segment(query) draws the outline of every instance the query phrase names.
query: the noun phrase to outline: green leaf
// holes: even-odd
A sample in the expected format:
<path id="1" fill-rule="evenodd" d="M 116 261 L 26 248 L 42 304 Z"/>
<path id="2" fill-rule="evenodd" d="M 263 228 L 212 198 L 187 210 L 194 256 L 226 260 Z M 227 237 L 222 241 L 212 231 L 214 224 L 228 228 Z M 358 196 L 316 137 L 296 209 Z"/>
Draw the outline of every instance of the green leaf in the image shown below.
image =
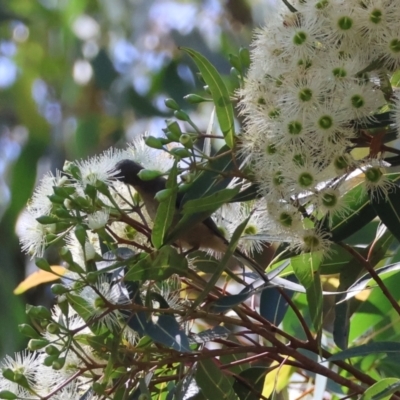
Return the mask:
<path id="1" fill-rule="evenodd" d="M 347 205 L 347 209 L 345 214 L 333 217 L 331 229 L 327 226 L 324 228 L 332 234 L 331 240 L 335 242 L 342 241 L 358 231 L 370 222 L 377 214 L 375 210 L 370 203 L 369 197 L 361 184 L 359 184 L 350 190 L 344 195 L 344 200 Z"/>
<path id="2" fill-rule="evenodd" d="M 234 145 L 234 113 L 232 103 L 231 104 L 229 93 L 221 77 L 215 67 L 201 54 L 189 48 L 180 48 L 191 56 L 199 69 L 203 78 L 210 90 L 215 105 L 217 118 L 226 143 L 232 149 Z"/>
<path id="3" fill-rule="evenodd" d="M 171 170 L 166 183 L 166 188 L 171 190 L 170 195 L 160 202 L 158 206 L 156 216 L 154 220 L 154 225 L 151 238 L 153 244 L 157 249 L 161 247 L 164 243 L 167 232 L 174 218 L 176 211 L 176 201 L 178 190 L 177 180 L 176 182 L 178 172 L 177 169 L 177 160 Z"/>
<path id="4" fill-rule="evenodd" d="M 288 305 L 286 300 L 278 290 L 274 288 L 270 288 L 269 290 L 265 290 L 261 293 L 260 300 L 260 315 L 278 327 L 281 321 L 282 321 L 287 309 Z M 286 290 L 287 297 L 293 297 L 293 292 Z"/>
<path id="5" fill-rule="evenodd" d="M 222 313 L 227 311 L 231 309 L 237 305 L 243 302 L 256 293 L 259 292 L 259 289 L 253 289 L 252 286 L 247 286 L 238 294 L 234 295 L 230 295 L 222 297 L 210 303 L 210 311 L 214 313 Z"/>
<path id="6" fill-rule="evenodd" d="M 377 230 L 375 238 L 367 249 L 368 259 L 370 264 L 374 266 L 381 262 L 381 260 L 387 256 L 387 253 L 395 239 L 393 235 L 387 228 L 384 224 L 379 224 Z"/>
<path id="7" fill-rule="evenodd" d="M 194 200 L 190 200 L 184 204 L 182 212 L 185 214 L 193 214 L 197 212 L 207 212 L 211 214 L 221 207 L 222 205 L 226 203 L 236 195 L 240 192 L 240 187 L 236 187 L 232 189 L 224 189 L 220 191 L 214 193 L 208 196 L 204 197 Z"/>
<path id="8" fill-rule="evenodd" d="M 258 366 L 260 367 L 252 367 L 247 369 L 243 371 L 238 375 L 247 382 L 247 385 L 244 384 L 242 380 L 236 379 L 233 387 L 240 400 L 260 400 L 260 394 L 262 394 L 265 377 L 271 370 L 275 369 L 275 367 L 270 368 L 264 367 Z M 252 390 L 249 389 L 251 386 Z"/>
<path id="9" fill-rule="evenodd" d="M 351 315 L 349 302 L 339 303 L 345 297 L 345 293 L 341 293 L 336 296 L 335 317 L 333 331 L 333 336 L 335 343 L 339 348 L 344 349 L 348 348 L 348 341 L 350 326 L 350 317 Z M 339 292 L 347 291 L 364 269 L 363 265 L 355 258 L 351 257 L 342 269 L 339 276 L 340 284 L 338 288 Z"/>
<path id="10" fill-rule="evenodd" d="M 2 399 L 13 400 L 18 398 L 18 396 L 11 392 L 6 390 L 2 390 L 1 392 L 0 390 L 0 399 Z"/>
<path id="11" fill-rule="evenodd" d="M 246 227 L 251 215 L 247 219 L 242 222 L 236 229 L 233 234 L 231 240 L 225 253 L 222 259 L 219 264 L 215 270 L 213 275 L 204 288 L 203 292 L 200 293 L 197 299 L 193 302 L 192 309 L 194 309 L 206 298 L 208 294 L 214 287 L 227 265 L 229 261 L 233 255 L 243 232 Z"/>
<path id="12" fill-rule="evenodd" d="M 390 231 L 394 235 L 399 242 L 400 240 L 400 189 L 396 184 L 395 188 L 386 195 L 385 198 L 377 198 L 371 195 L 371 203 L 374 209 L 381 220 Z"/>
<path id="13" fill-rule="evenodd" d="M 226 376 L 220 368 L 210 359 L 205 359 L 200 361 L 199 362 L 195 376 L 196 382 L 207 399 L 212 400 L 216 399 L 233 400 L 238 400 L 232 386 L 234 381 Z"/>
<path id="14" fill-rule="evenodd" d="M 220 190 L 227 188 L 232 180 L 232 177 L 224 177 L 221 173 L 227 174 L 235 169 L 235 166 L 232 159 L 232 154 L 228 146 L 223 146 L 217 153 L 215 158 L 210 159 L 206 166 L 207 170 L 203 170 L 196 178 L 186 193 L 182 200 L 182 207 L 187 201 L 210 195 Z"/>
<path id="15" fill-rule="evenodd" d="M 397 332 L 397 324 L 392 324 L 399 317 L 391 304 L 387 299 L 383 292 L 377 288 L 371 291 L 366 300 L 360 303 L 356 301 L 349 303 L 354 305 L 358 304 L 356 311 L 351 317 L 351 323 L 349 337 L 350 343 L 354 342 L 356 343 L 361 340 L 365 343 L 366 338 L 377 338 L 380 342 L 386 340 L 398 341 L 398 336 L 393 336 L 394 332 Z M 398 274 L 390 274 L 382 278 L 386 288 L 391 294 L 394 299 L 398 302 L 400 301 L 399 276 Z M 391 329 L 383 328 L 386 327 Z M 395 331 L 392 330 L 394 327 Z"/>
<path id="16" fill-rule="evenodd" d="M 346 301 L 355 296 L 359 293 L 367 288 L 374 287 L 377 285 L 375 283 L 372 287 L 371 283 L 375 281 L 368 272 L 358 279 L 347 289 L 348 291 L 345 296 L 340 302 Z M 374 271 L 380 276 L 390 273 L 396 272 L 400 270 L 400 262 L 395 264 L 391 264 L 377 269 Z"/>
<path id="17" fill-rule="evenodd" d="M 295 274 L 300 283 L 305 287 L 308 306 L 314 327 L 317 332 L 319 332 L 322 326 L 322 290 L 319 269 L 322 259 L 322 254 L 318 253 L 313 253 L 311 254 L 305 254 L 292 260 L 291 263 Z"/>
<path id="18" fill-rule="evenodd" d="M 339 273 L 347 267 L 350 260 L 353 260 L 353 257 L 342 247 L 336 244 L 333 244 L 330 249 L 331 251 L 330 256 L 325 258 L 322 262 L 320 267 L 320 271 L 321 275 L 328 275 L 335 274 Z"/>
<path id="19" fill-rule="evenodd" d="M 66 295 L 69 303 L 72 307 L 84 321 L 88 322 L 92 317 L 93 315 L 93 308 L 88 305 L 87 301 L 83 298 L 79 296 L 72 293 L 67 293 Z"/>
<path id="20" fill-rule="evenodd" d="M 124 278 L 125 281 L 143 281 L 147 280 L 162 281 L 174 274 L 178 274 L 180 276 L 185 276 L 187 272 L 188 266 L 186 258 L 181 254 L 178 253 L 176 249 L 170 246 L 164 246 L 159 250 L 149 254 L 145 258 L 138 261 L 137 263 L 130 267 Z"/>
<path id="21" fill-rule="evenodd" d="M 400 379 L 396 378 L 383 378 L 377 382 L 367 389 L 361 397 L 360 400 L 389 400 L 392 394 L 396 392 L 400 387 Z"/>
<path id="22" fill-rule="evenodd" d="M 145 333 L 149 336 L 156 342 L 160 343 L 176 350 L 180 352 L 191 352 L 189 342 L 187 337 L 183 330 L 181 330 L 179 325 L 173 316 L 169 315 L 159 315 L 152 321 L 146 325 L 145 329 Z"/>
<path id="23" fill-rule="evenodd" d="M 223 146 L 217 154 L 218 157 L 209 161 L 206 166 L 207 170 L 199 174 L 185 194 L 180 203 L 180 207 L 183 208 L 186 202 L 212 195 L 214 193 L 226 188 L 232 180 L 232 178 L 223 177 L 220 173 L 231 171 L 234 167 L 232 160 L 232 155 L 227 146 Z M 209 210 L 208 211 L 198 212 L 191 214 L 185 214 L 172 230 L 165 241 L 165 243 L 173 243 L 178 238 L 190 227 L 204 220 L 210 216 L 213 211 Z"/>
<path id="24" fill-rule="evenodd" d="M 365 345 L 350 348 L 338 353 L 333 355 L 326 360 L 331 361 L 337 361 L 344 360 L 349 358 L 365 356 L 370 354 L 381 353 L 400 353 L 400 344 L 397 342 L 373 342 Z"/>
<path id="25" fill-rule="evenodd" d="M 259 185 L 257 184 L 253 184 L 241 192 L 240 192 L 229 201 L 231 203 L 235 202 L 239 202 L 250 201 L 260 197 L 259 190 Z"/>

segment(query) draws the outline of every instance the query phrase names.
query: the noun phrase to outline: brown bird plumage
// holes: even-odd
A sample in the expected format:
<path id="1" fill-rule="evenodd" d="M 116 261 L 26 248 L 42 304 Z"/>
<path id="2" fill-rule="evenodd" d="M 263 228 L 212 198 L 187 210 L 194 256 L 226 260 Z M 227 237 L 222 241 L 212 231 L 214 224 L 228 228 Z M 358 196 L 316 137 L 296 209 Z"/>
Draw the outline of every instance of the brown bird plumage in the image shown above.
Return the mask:
<path id="1" fill-rule="evenodd" d="M 131 160 L 122 160 L 115 167 L 119 171 L 115 178 L 125 183 L 130 185 L 138 192 L 142 199 L 150 218 L 154 220 L 158 206 L 158 202 L 155 198 L 156 193 L 166 188 L 166 180 L 162 177 L 158 177 L 148 181 L 141 180 L 137 174 L 144 168 L 141 165 Z M 228 246 L 228 242 L 222 235 L 211 217 L 209 217 L 189 228 L 178 238 L 175 244 L 189 250 L 194 249 L 212 250 L 222 253 L 226 252 Z M 266 279 L 264 270 L 252 260 L 238 250 L 234 253 L 237 258 L 254 269 L 265 281 Z M 179 210 L 182 199 L 182 194 L 178 193 L 176 205 L 176 215 L 173 222 L 173 226 L 177 224 L 180 218 L 179 214 Z"/>

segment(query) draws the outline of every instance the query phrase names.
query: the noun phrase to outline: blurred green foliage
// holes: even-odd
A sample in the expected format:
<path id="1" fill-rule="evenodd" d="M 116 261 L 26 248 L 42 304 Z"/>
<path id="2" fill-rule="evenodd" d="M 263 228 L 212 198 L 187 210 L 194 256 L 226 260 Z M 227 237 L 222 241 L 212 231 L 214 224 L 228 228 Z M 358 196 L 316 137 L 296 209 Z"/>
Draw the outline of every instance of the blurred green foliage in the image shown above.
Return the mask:
<path id="1" fill-rule="evenodd" d="M 17 331 L 17 325 L 25 321 L 24 302 L 48 304 L 53 299 L 40 288 L 30 291 L 25 298 L 14 296 L 12 291 L 25 276 L 33 270 L 33 264 L 21 253 L 16 230 L 18 217 L 42 174 L 61 167 L 66 159 L 77 159 L 98 153 L 113 145 L 120 146 L 148 130 L 159 136 L 164 119 L 170 117 L 170 111 L 164 107 L 163 98 L 172 97 L 189 111 L 195 108 L 183 100 L 183 96 L 201 88 L 193 62 L 177 47 L 187 46 L 197 50 L 207 57 L 226 78 L 230 88 L 236 84 L 229 74 L 228 54 L 237 52 L 240 45 L 249 45 L 253 23 L 252 15 L 263 15 L 246 0 L 222 2 L 216 1 L 142 1 L 42 0 L 38 1 L 20 0 L 15 2 L 0 3 L 0 108 L 0 267 L 2 275 L 0 282 L 0 357 L 24 346 L 24 340 Z M 49 254 L 52 264 L 58 263 L 57 256 Z M 264 5 L 263 11 L 268 13 L 268 6 Z M 207 128 L 207 116 L 202 127 Z"/>

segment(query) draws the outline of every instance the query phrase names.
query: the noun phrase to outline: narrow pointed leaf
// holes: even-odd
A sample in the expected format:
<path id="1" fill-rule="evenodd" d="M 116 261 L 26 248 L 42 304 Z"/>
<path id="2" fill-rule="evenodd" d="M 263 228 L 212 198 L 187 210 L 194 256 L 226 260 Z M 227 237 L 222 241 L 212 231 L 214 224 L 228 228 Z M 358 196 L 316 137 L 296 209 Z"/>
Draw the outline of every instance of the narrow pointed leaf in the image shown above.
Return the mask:
<path id="1" fill-rule="evenodd" d="M 372 196 L 371 203 L 377 214 L 381 220 L 390 231 L 394 235 L 399 242 L 400 240 L 400 188 L 396 185 L 393 190 L 389 192 L 385 198 L 376 198 L 376 196 Z"/>
<path id="2" fill-rule="evenodd" d="M 247 382 L 247 385 L 244 384 L 242 380 L 236 379 L 233 387 L 240 400 L 260 400 L 260 394 L 262 394 L 265 377 L 274 367 L 271 368 L 258 366 L 260 367 L 252 367 L 245 370 L 238 375 Z M 249 389 L 251 386 L 252 390 Z"/>
<path id="3" fill-rule="evenodd" d="M 367 288 L 371 288 L 376 286 L 373 279 L 369 273 L 366 273 L 356 281 L 347 289 L 345 297 L 338 303 L 348 300 Z M 400 263 L 394 263 L 396 264 L 391 264 L 381 268 L 376 269 L 376 273 L 380 276 L 398 271 L 400 270 Z"/>
<path id="4" fill-rule="evenodd" d="M 360 400 L 388 400 L 392 397 L 391 395 L 400 389 L 400 379 L 396 378 L 383 378 L 373 385 L 367 389 L 361 397 Z"/>
<path id="5" fill-rule="evenodd" d="M 147 326 L 144 332 L 154 340 L 154 341 L 164 345 L 173 349 L 180 352 L 191 352 L 188 338 L 177 322 L 173 316 L 167 315 L 160 315 L 153 319 Z"/>
<path id="6" fill-rule="evenodd" d="M 194 200 L 190 200 L 184 204 L 182 212 L 185 214 L 193 214 L 197 212 L 209 212 L 210 214 L 214 212 L 231 199 L 240 192 L 240 187 L 236 187 L 232 189 L 224 189 L 214 193 L 209 196 L 204 197 Z"/>
<path id="7" fill-rule="evenodd" d="M 223 372 L 210 358 L 199 361 L 195 377 L 197 383 L 203 393 L 207 399 L 237 400 L 237 397 L 233 389 L 234 380 L 229 378 Z"/>
<path id="8" fill-rule="evenodd" d="M 189 48 L 180 48 L 191 56 L 199 69 L 204 80 L 207 84 L 210 90 L 216 110 L 217 118 L 226 143 L 232 149 L 234 145 L 234 113 L 233 108 L 228 91 L 220 75 L 214 66 L 201 54 Z"/>
<path id="9" fill-rule="evenodd" d="M 194 309 L 206 298 L 208 294 L 214 287 L 227 265 L 230 259 L 233 255 L 243 232 L 246 227 L 251 216 L 250 216 L 240 224 L 236 229 L 232 236 L 231 240 L 225 253 L 220 263 L 215 270 L 214 274 L 208 282 L 203 291 L 193 303 L 192 308 Z"/>
<path id="10" fill-rule="evenodd" d="M 227 146 L 223 146 L 217 153 L 217 158 L 210 160 L 207 164 L 207 170 L 200 173 L 183 197 L 180 202 L 180 208 L 181 210 L 188 201 L 203 198 L 211 195 L 226 188 L 233 179 L 221 175 L 219 172 L 223 172 L 225 173 L 231 171 L 234 167 L 232 160 L 232 155 Z M 215 210 L 210 210 L 199 212 L 195 212 L 191 214 L 184 214 L 178 223 L 173 228 L 164 243 L 173 243 L 184 232 L 190 227 L 208 218 Z"/>
<path id="11" fill-rule="evenodd" d="M 300 257 L 293 259 L 291 263 L 295 274 L 300 283 L 305 287 L 308 306 L 314 327 L 317 332 L 319 332 L 322 326 L 322 287 L 320 277 L 319 269 L 322 259 L 322 255 L 317 253 L 305 254 Z"/>
<path id="12" fill-rule="evenodd" d="M 340 242 L 358 231 L 376 217 L 377 213 L 370 203 L 370 200 L 368 195 L 363 188 L 361 184 L 359 184 L 350 190 L 344 195 L 344 199 L 347 205 L 347 209 L 344 214 L 333 218 L 332 225 L 329 229 L 327 220 L 325 229 L 331 232 L 332 235 L 331 240 L 335 242 Z"/>
<path id="13" fill-rule="evenodd" d="M 279 291 L 275 288 L 271 288 L 262 292 L 260 298 L 260 315 L 275 325 L 278 326 L 282 320 L 285 314 L 288 307 L 288 304 L 286 300 Z M 286 290 L 286 294 L 290 297 L 293 297 L 293 292 Z"/>
<path id="14" fill-rule="evenodd" d="M 177 174 L 177 167 L 176 162 L 171 170 L 168 179 L 166 183 L 166 188 L 171 190 L 171 194 L 167 198 L 160 202 L 158 207 L 156 216 L 154 221 L 154 225 L 151 238 L 153 243 L 156 248 L 160 248 L 163 244 L 169 228 L 174 218 L 176 211 L 176 200 L 178 191 L 177 180 L 176 182 Z"/>
<path id="15" fill-rule="evenodd" d="M 161 281 L 166 279 L 173 274 L 177 274 L 180 276 L 185 276 L 187 272 L 188 266 L 186 258 L 181 254 L 178 253 L 176 249 L 170 246 L 164 246 L 158 251 L 149 254 L 145 257 L 129 268 L 124 278 L 125 281 L 141 281 L 150 280 Z"/>
<path id="16" fill-rule="evenodd" d="M 259 292 L 259 289 L 253 289 L 250 285 L 242 290 L 239 294 L 225 296 L 215 301 L 210 304 L 210 311 L 214 313 L 218 313 L 225 312 L 229 310 L 243 302 L 258 292 Z"/>
<path id="17" fill-rule="evenodd" d="M 386 353 L 384 354 L 392 353 L 396 353 L 400 354 L 400 344 L 397 342 L 373 342 L 365 345 L 350 348 L 343 351 L 335 354 L 328 358 L 328 361 L 335 361 L 344 360 L 349 358 L 365 356 L 370 354 L 381 353 Z"/>
<path id="18" fill-rule="evenodd" d="M 247 188 L 239 193 L 235 196 L 228 202 L 232 203 L 235 202 L 239 202 L 250 201 L 260 197 L 259 190 L 259 185 L 255 184 L 253 184 Z"/>

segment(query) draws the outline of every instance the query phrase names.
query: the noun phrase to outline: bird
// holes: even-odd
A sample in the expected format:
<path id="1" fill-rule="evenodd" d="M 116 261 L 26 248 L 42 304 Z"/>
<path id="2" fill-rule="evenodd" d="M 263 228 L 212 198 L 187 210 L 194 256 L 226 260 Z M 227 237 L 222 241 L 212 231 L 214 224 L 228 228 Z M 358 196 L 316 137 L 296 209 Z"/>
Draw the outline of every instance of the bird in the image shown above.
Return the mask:
<path id="1" fill-rule="evenodd" d="M 144 169 L 142 165 L 130 159 L 125 159 L 118 162 L 115 168 L 116 173 L 113 178 L 133 187 L 140 196 L 150 218 L 155 219 L 159 203 L 155 197 L 156 193 L 160 192 L 166 188 L 166 179 L 160 176 L 156 177 L 151 180 L 142 180 L 138 175 L 140 171 Z M 190 250 L 212 250 L 219 253 L 226 253 L 229 243 L 221 233 L 216 224 L 211 217 L 207 217 L 202 221 L 197 223 L 185 230 L 176 240 L 174 244 L 182 248 Z M 264 281 L 269 281 L 266 277 L 265 270 L 253 260 L 239 250 L 239 249 L 235 249 L 234 256 L 239 260 L 257 272 Z M 181 216 L 179 212 L 183 197 L 182 193 L 178 192 L 176 202 L 176 210 L 172 226 L 177 224 Z"/>

